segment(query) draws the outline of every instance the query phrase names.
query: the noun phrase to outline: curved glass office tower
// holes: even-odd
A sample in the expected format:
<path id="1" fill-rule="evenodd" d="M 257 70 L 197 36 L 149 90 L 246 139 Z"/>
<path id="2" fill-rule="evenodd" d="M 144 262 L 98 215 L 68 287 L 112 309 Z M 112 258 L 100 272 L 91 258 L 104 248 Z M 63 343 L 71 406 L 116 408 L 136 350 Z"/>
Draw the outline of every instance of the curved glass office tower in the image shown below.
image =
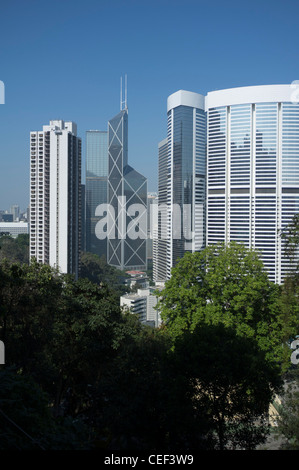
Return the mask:
<path id="1" fill-rule="evenodd" d="M 232 240 L 243 242 L 246 246 L 260 250 L 262 259 L 272 281 L 281 283 L 289 267 L 289 260 L 284 257 L 284 248 L 278 231 L 289 222 L 294 214 L 299 211 L 299 104 L 292 101 L 292 89 L 290 85 L 273 85 L 246 87 L 210 92 L 206 98 L 207 124 L 207 245 L 222 241 L 227 243 Z"/>
<path id="2" fill-rule="evenodd" d="M 206 130 L 206 121 L 204 96 L 188 91 L 181 90 L 168 97 L 167 106 L 168 136 L 165 141 L 159 145 L 159 178 L 158 201 L 159 208 L 158 223 L 158 239 L 154 241 L 154 281 L 163 281 L 170 277 L 172 268 L 187 250 L 193 252 L 204 248 L 205 242 L 204 208 L 205 204 L 206 154 L 205 148 Z"/>

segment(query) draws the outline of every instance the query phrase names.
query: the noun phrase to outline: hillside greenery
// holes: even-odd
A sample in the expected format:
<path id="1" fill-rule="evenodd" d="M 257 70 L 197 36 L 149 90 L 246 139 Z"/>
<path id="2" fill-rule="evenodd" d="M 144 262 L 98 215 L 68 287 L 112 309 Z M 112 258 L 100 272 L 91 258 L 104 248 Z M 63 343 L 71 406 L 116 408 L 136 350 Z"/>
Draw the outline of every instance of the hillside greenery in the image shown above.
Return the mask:
<path id="1" fill-rule="evenodd" d="M 83 269 L 78 280 L 69 275 L 62 274 L 53 268 L 21 257 L 17 247 L 25 252 L 28 240 L 0 238 L 0 338 L 5 344 L 5 365 L 0 366 L 0 450 L 23 450 L 103 450 L 107 451 L 196 452 L 201 450 L 243 449 L 252 450 L 264 443 L 270 431 L 268 409 L 276 395 L 283 395 L 282 383 L 291 374 L 296 384 L 296 365 L 291 365 L 289 344 L 299 331 L 298 304 L 298 272 L 297 265 L 281 287 L 270 282 L 257 253 L 237 243 L 208 247 L 200 253 L 186 254 L 172 271 L 172 276 L 158 296 L 163 324 L 158 328 L 151 328 L 140 323 L 136 316 L 120 309 L 119 296 L 122 291 L 123 274 L 106 265 L 104 261 L 90 254 L 82 256 Z M 298 397 L 294 394 L 286 397 L 283 405 L 287 411 L 293 399 L 295 416 L 288 422 L 289 413 L 282 412 L 278 430 L 286 439 L 291 449 L 297 447 Z M 295 255 L 297 221 L 293 219 L 294 227 L 282 234 L 286 243 L 293 244 L 289 256 Z"/>

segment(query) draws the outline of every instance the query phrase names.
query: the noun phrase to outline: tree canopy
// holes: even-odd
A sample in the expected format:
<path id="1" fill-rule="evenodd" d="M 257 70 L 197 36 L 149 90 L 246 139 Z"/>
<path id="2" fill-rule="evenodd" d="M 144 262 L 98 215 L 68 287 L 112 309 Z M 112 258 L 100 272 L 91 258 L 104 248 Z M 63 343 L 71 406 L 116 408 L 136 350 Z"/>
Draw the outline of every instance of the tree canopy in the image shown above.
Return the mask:
<path id="1" fill-rule="evenodd" d="M 12 236 L 5 234 L 0 235 L 0 260 L 8 259 L 10 262 L 29 263 L 29 234 L 19 234 L 16 238 L 10 237 Z"/>
<path id="2" fill-rule="evenodd" d="M 87 449 L 162 451 L 195 451 L 199 449 L 253 449 L 264 440 L 268 432 L 267 419 L 268 405 L 280 386 L 280 370 L 278 365 L 283 348 L 283 335 L 291 334 L 292 309 L 281 309 L 279 286 L 270 283 L 257 253 L 237 244 L 212 246 L 200 253 L 188 254 L 179 262 L 161 294 L 160 305 L 164 322 L 161 328 L 153 329 L 141 324 L 135 315 L 122 312 L 119 303 L 119 292 L 115 288 L 119 274 L 88 254 L 85 259 L 86 274 L 78 280 L 55 269 L 32 260 L 30 265 L 4 259 L 0 264 L 0 338 L 5 344 L 6 365 L 0 367 L 0 421 L 8 435 L 2 442 L 2 448 Z"/>
<path id="3" fill-rule="evenodd" d="M 80 278 L 85 278 L 94 283 L 99 284 L 104 284 L 108 285 L 114 289 L 118 295 L 122 295 L 126 290 L 125 284 L 124 282 L 126 277 L 124 272 L 119 270 L 114 267 L 107 264 L 105 257 L 100 257 L 95 254 L 87 252 L 81 252 L 80 263 L 81 261 Z"/>
<path id="4" fill-rule="evenodd" d="M 207 247 L 203 251 L 194 253 L 186 253 L 173 269 L 171 277 L 166 283 L 164 289 L 158 294 L 161 317 L 174 339 L 186 331 L 193 331 L 198 324 L 216 325 L 220 323 L 228 327 L 234 328 L 238 335 L 256 339 L 261 349 L 267 353 L 268 357 L 277 360 L 282 360 L 284 354 L 285 318 L 279 307 L 279 301 L 280 291 L 279 287 L 270 281 L 258 253 L 254 250 L 247 249 L 243 245 L 233 242 L 228 245 L 220 244 Z"/>
<path id="5" fill-rule="evenodd" d="M 282 383 L 278 365 L 267 361 L 265 355 L 258 346 L 257 341 L 252 338 L 238 336 L 235 329 L 220 323 L 216 325 L 197 325 L 194 330 L 185 332 L 176 339 L 175 343 L 174 354 L 177 364 L 176 370 L 186 379 L 189 385 L 195 413 L 200 416 L 205 416 L 209 424 L 208 435 L 215 440 L 215 448 L 222 450 L 238 448 L 252 450 L 259 444 L 263 442 L 269 430 L 268 409 L 274 395 L 280 391 Z"/>

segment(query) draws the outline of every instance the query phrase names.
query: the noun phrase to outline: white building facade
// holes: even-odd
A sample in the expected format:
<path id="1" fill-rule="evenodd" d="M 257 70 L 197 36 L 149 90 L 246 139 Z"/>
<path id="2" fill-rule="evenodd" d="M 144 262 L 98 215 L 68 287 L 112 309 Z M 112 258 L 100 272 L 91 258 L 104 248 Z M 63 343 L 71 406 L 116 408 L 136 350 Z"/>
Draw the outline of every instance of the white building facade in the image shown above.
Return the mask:
<path id="1" fill-rule="evenodd" d="M 69 273 L 78 276 L 79 268 L 79 258 L 81 238 L 81 139 L 77 137 L 77 130 L 75 122 L 51 121 L 49 125 L 43 126 L 43 131 L 30 132 L 30 258 L 35 257 L 40 262 L 59 268 L 62 273 Z"/>
<path id="2" fill-rule="evenodd" d="M 141 323 L 150 325 L 154 327 L 158 327 L 161 325 L 161 321 L 160 314 L 156 307 L 158 299 L 155 293 L 155 289 L 151 287 L 148 288 L 138 289 L 136 293 L 132 293 L 126 294 L 120 297 L 120 306 L 125 310 L 129 310 L 133 314 L 137 315 Z"/>
<path id="3" fill-rule="evenodd" d="M 259 250 L 262 260 L 271 280 L 280 284 L 289 268 L 289 260 L 285 258 L 283 244 L 279 233 L 280 229 L 290 222 L 293 215 L 299 211 L 299 104 L 292 102 L 292 89 L 290 85 L 275 85 L 237 88 L 211 92 L 206 96 L 207 129 L 207 246 L 220 241 L 227 243 L 233 240 L 244 243 L 247 247 Z"/>
<path id="4" fill-rule="evenodd" d="M 28 234 L 29 232 L 28 223 L 23 221 L 19 221 L 21 222 L 0 222 L 0 234 L 4 235 L 8 235 L 12 237 L 12 238 L 16 238 L 21 234 Z"/>

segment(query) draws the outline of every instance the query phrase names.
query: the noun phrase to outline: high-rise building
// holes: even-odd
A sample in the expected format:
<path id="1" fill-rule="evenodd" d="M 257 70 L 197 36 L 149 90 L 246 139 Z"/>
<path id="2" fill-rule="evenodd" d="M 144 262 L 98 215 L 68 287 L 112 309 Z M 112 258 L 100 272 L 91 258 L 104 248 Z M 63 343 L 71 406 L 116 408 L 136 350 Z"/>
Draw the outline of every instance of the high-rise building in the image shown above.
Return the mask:
<path id="1" fill-rule="evenodd" d="M 10 213 L 13 214 L 13 220 L 14 222 L 19 220 L 20 214 L 20 209 L 19 205 L 12 205 L 10 209 Z"/>
<path id="2" fill-rule="evenodd" d="M 159 146 L 159 183 L 159 203 L 167 201 L 173 220 L 175 209 L 171 204 L 203 201 L 202 212 L 199 205 L 199 214 L 192 226 L 195 233 L 195 240 L 201 240 L 193 247 L 196 252 L 201 246 L 224 242 L 236 241 L 259 251 L 270 280 L 280 284 L 290 268 L 290 262 L 284 253 L 284 244 L 279 235 L 280 230 L 287 225 L 299 210 L 299 104 L 293 97 L 294 90 L 290 84 L 245 87 L 209 92 L 206 97 L 181 90 L 168 98 L 168 139 Z M 154 267 L 155 281 L 170 277 L 169 269 L 184 252 L 182 243 L 174 240 L 175 232 L 167 219 L 163 227 L 167 233 L 167 243 L 163 244 L 159 236 L 155 244 Z M 170 253 L 166 263 L 163 251 Z M 193 199 L 191 189 L 196 187 Z M 198 122 L 194 116 L 199 116 Z"/>
<path id="3" fill-rule="evenodd" d="M 13 222 L 13 214 L 11 213 L 3 213 L 2 216 L 2 221 L 5 222 Z"/>
<path id="4" fill-rule="evenodd" d="M 204 96 L 196 93 L 181 90 L 168 97 L 167 108 L 168 136 L 166 140 L 160 143 L 159 148 L 158 228 L 158 239 L 155 243 L 155 251 L 156 265 L 154 269 L 154 281 L 161 281 L 163 277 L 169 278 L 171 270 L 186 251 L 199 251 L 205 247 L 205 220 L 204 216 L 205 208 L 206 174 L 206 154 L 205 143 L 206 127 L 205 104 Z"/>
<path id="5" fill-rule="evenodd" d="M 158 202 L 158 197 L 156 193 L 148 193 L 147 198 L 147 256 L 148 262 L 151 266 L 152 264 L 153 252 L 153 236 L 151 228 L 151 218 L 152 208 L 152 204 L 157 204 Z"/>
<path id="6" fill-rule="evenodd" d="M 228 243 L 233 240 L 244 243 L 248 247 L 260 250 L 262 260 L 271 280 L 277 283 L 281 283 L 290 266 L 289 261 L 284 255 L 284 246 L 279 234 L 280 229 L 290 222 L 293 215 L 299 211 L 299 104 L 292 102 L 292 88 L 288 85 L 277 85 L 273 86 L 254 86 L 209 92 L 206 98 L 207 122 L 208 129 L 207 138 L 207 245 L 221 241 Z"/>
<path id="7" fill-rule="evenodd" d="M 167 261 L 170 257 L 170 253 L 171 245 L 170 241 L 171 237 L 171 233 L 169 225 L 170 213 L 170 165 L 168 165 L 168 140 L 165 139 L 158 144 L 158 195 L 157 199 L 158 207 L 160 207 L 155 221 L 153 215 L 151 218 L 151 226 L 153 241 L 153 280 L 157 282 L 164 282 L 168 277 L 168 265 Z"/>
<path id="8" fill-rule="evenodd" d="M 107 188 L 108 182 L 108 135 L 107 131 L 91 130 L 86 132 L 86 220 L 86 251 L 96 254 L 99 256 L 104 256 L 107 260 L 107 239 L 100 239 L 96 237 L 96 226 L 100 218 L 96 213 L 96 208 L 101 204 L 107 204 L 108 200 Z"/>
<path id="9" fill-rule="evenodd" d="M 147 179 L 131 167 L 128 163 L 128 110 L 126 106 L 113 118 L 108 123 L 108 201 L 112 214 L 110 214 L 113 219 L 107 230 L 107 241 L 108 245 L 107 254 L 107 263 L 122 270 L 146 270 L 147 264 Z"/>
<path id="10" fill-rule="evenodd" d="M 85 184 L 81 184 L 81 251 L 86 251 L 86 186 Z"/>
<path id="11" fill-rule="evenodd" d="M 55 120 L 44 126 L 42 131 L 35 131 L 30 133 L 30 258 L 35 257 L 40 262 L 59 268 L 62 273 L 74 274 L 77 278 L 79 271 L 79 256 L 81 245 L 81 140 L 77 135 L 77 127 L 75 123 Z"/>

